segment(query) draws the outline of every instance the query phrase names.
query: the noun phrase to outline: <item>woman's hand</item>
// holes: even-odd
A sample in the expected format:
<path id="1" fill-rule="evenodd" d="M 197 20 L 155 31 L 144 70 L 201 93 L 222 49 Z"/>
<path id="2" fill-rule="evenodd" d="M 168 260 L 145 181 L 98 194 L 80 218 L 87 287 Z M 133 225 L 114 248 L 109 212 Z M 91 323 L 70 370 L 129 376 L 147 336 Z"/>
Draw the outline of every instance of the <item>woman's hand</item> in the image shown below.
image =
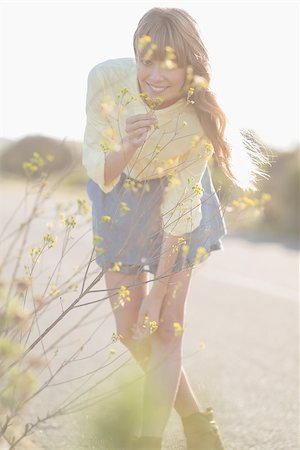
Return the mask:
<path id="1" fill-rule="evenodd" d="M 157 119 L 154 113 L 147 113 L 145 114 L 140 114 L 129 116 L 126 120 L 126 125 L 125 130 L 127 134 L 126 138 L 130 146 L 136 149 L 143 145 L 147 137 L 147 133 L 151 126 L 157 123 Z"/>
<path id="2" fill-rule="evenodd" d="M 132 338 L 137 340 L 144 339 L 148 337 L 157 330 L 159 325 L 160 313 L 163 302 L 163 298 L 155 296 L 150 292 L 143 300 L 139 310 L 137 322 L 133 325 L 132 330 L 133 334 Z"/>

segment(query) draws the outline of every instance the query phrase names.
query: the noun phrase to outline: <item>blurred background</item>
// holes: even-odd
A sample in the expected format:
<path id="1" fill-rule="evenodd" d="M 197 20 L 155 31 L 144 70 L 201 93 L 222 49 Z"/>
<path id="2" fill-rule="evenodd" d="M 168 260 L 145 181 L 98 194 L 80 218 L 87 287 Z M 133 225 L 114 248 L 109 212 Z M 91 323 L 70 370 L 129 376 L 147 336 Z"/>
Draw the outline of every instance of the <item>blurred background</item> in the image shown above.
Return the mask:
<path id="1" fill-rule="evenodd" d="M 1 198 L 0 219 L 4 232 L 0 232 L 2 269 L 8 267 L 8 275 L 0 271 L 0 284 L 10 284 L 12 274 L 26 273 L 27 266 L 19 261 L 21 251 L 35 267 L 35 254 L 46 232 L 59 234 L 58 243 L 37 268 L 32 296 L 48 290 L 51 307 L 38 323 L 38 333 L 54 321 L 68 301 L 73 301 L 77 287 L 58 290 L 70 271 L 71 282 L 79 283 L 75 276 L 78 267 L 85 268 L 92 249 L 90 210 L 81 219 L 79 205 L 72 214 L 78 222 L 70 239 L 72 251 L 67 253 L 67 261 L 60 265 L 60 247 L 65 245 L 65 219 L 57 219 L 61 212 L 69 213 L 75 206 L 59 206 L 60 202 L 87 200 L 85 170 L 81 164 L 82 144 L 86 120 L 85 105 L 88 72 L 98 63 L 112 58 L 134 57 L 132 39 L 139 20 L 146 11 L 155 6 L 177 7 L 187 10 L 197 21 L 210 58 L 212 76 L 211 87 L 225 113 L 235 127 L 253 130 L 270 154 L 272 165 L 264 168 L 270 179 L 260 178 L 257 193 L 246 194 L 232 185 L 217 168 L 211 164 L 213 180 L 225 212 L 228 234 L 224 239 L 224 251 L 214 252 L 213 260 L 204 263 L 193 278 L 186 317 L 184 363 L 201 406 L 213 406 L 225 437 L 226 448 L 244 450 L 299 449 L 298 360 L 299 232 L 299 6 L 297 2 L 196 1 L 192 2 L 68 2 L 0 2 L 1 39 L 0 44 L 0 184 Z M 53 364 L 63 361 L 75 348 L 82 347 L 94 327 L 98 329 L 85 351 L 93 356 L 79 368 L 82 372 L 94 369 L 107 356 L 119 355 L 118 343 L 108 344 L 116 324 L 108 302 L 100 302 L 98 292 L 106 292 L 103 278 L 92 298 L 99 302 L 99 316 L 93 313 L 94 326 L 85 319 L 87 327 L 83 328 L 83 309 L 79 308 L 64 320 L 48 339 L 59 339 Z M 77 446 L 66 441 L 78 431 L 85 443 L 93 433 L 72 423 L 67 416 L 40 427 L 38 449 L 51 450 L 58 447 L 73 450 Z M 74 366 L 70 365 L 60 375 L 64 384 L 47 389 L 28 409 L 30 422 L 45 414 L 45 405 L 50 408 L 75 391 L 68 381 L 74 377 Z M 42 161 L 46 161 L 53 187 L 57 181 L 58 189 L 50 190 L 50 199 L 40 201 L 41 214 L 31 213 L 32 193 L 28 187 L 28 171 L 40 164 L 43 171 Z M 185 449 L 178 417 L 173 413 L 163 449 Z M 100 421 L 120 431 L 120 417 L 110 423 L 103 421 L 102 402 L 95 418 L 97 434 Z M 131 421 L 122 400 L 119 406 L 109 402 L 114 414 L 118 409 Z M 53 287 L 47 279 L 53 268 L 59 271 Z M 72 342 L 64 342 L 66 327 L 70 327 Z M 106 353 L 94 358 L 100 342 Z M 32 222 L 29 235 L 23 225 Z M 94 262 L 94 273 L 98 275 L 99 269 Z M 73 327 L 77 319 L 82 327 Z M 31 440 L 27 448 L 35 449 Z M 88 417 L 86 423 L 94 425 Z"/>

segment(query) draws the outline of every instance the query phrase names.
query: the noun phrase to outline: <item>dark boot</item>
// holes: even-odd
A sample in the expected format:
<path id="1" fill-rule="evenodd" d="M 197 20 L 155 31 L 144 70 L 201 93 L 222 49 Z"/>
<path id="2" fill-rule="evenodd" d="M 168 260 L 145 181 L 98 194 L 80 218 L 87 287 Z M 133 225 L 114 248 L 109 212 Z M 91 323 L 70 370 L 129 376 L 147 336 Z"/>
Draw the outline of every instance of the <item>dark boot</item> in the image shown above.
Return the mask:
<path id="1" fill-rule="evenodd" d="M 161 450 L 162 438 L 149 436 L 142 436 L 138 438 L 136 437 L 134 440 L 132 444 L 132 450 Z"/>
<path id="2" fill-rule="evenodd" d="M 190 415 L 186 417 L 181 418 L 183 425 L 187 443 L 187 450 L 225 450 L 225 448 L 220 435 L 218 427 L 214 419 L 213 412 L 213 408 L 208 408 L 203 412 L 197 412 Z"/>

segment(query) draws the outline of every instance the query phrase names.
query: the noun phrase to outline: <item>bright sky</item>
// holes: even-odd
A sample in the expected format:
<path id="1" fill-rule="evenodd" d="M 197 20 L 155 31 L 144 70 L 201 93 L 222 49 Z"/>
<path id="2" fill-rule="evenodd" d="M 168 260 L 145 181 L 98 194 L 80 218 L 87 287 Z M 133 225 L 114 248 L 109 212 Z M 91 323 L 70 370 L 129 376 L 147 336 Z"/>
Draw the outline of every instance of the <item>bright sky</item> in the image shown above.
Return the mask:
<path id="1" fill-rule="evenodd" d="M 82 140 L 85 126 L 85 100 L 88 71 L 97 63 L 112 58 L 134 56 L 132 45 L 133 34 L 142 15 L 154 6 L 178 7 L 187 10 L 197 21 L 210 57 L 212 72 L 211 87 L 225 113 L 241 127 L 253 128 L 266 143 L 277 149 L 287 150 L 299 141 L 299 7 L 297 1 L 267 2 L 256 1 L 248 2 L 209 1 L 181 2 L 85 2 L 58 1 L 48 2 L 0 2 L 1 26 L 1 98 L 0 137 L 16 139 L 29 134 L 41 134 L 69 140 Z"/>

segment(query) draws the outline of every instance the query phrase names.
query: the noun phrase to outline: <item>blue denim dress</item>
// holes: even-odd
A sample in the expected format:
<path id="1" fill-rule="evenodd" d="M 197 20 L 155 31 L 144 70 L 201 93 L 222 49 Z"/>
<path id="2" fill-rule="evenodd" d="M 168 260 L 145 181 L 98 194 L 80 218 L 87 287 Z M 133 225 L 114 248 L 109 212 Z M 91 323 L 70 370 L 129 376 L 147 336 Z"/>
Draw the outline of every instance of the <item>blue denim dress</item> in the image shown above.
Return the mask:
<path id="1" fill-rule="evenodd" d="M 110 192 L 104 193 L 101 189 L 93 180 L 89 179 L 86 187 L 92 206 L 93 240 L 96 252 L 96 262 L 104 271 L 113 268 L 118 262 L 118 271 L 125 273 L 137 273 L 145 271 L 155 274 L 158 267 L 163 237 L 163 229 L 160 211 L 164 188 L 167 184 L 167 177 L 138 182 L 139 189 L 133 190 L 124 187 L 124 181 L 130 179 L 126 174 L 122 173 L 119 181 Z M 177 249 L 178 254 L 172 272 L 178 272 L 188 267 L 196 267 L 210 255 L 212 251 L 223 250 L 222 238 L 227 232 L 220 201 L 215 192 L 208 165 L 202 177 L 201 183 L 204 190 L 201 200 L 202 218 L 199 226 L 190 233 L 186 233 Z M 147 182 L 148 188 L 144 189 Z"/>

